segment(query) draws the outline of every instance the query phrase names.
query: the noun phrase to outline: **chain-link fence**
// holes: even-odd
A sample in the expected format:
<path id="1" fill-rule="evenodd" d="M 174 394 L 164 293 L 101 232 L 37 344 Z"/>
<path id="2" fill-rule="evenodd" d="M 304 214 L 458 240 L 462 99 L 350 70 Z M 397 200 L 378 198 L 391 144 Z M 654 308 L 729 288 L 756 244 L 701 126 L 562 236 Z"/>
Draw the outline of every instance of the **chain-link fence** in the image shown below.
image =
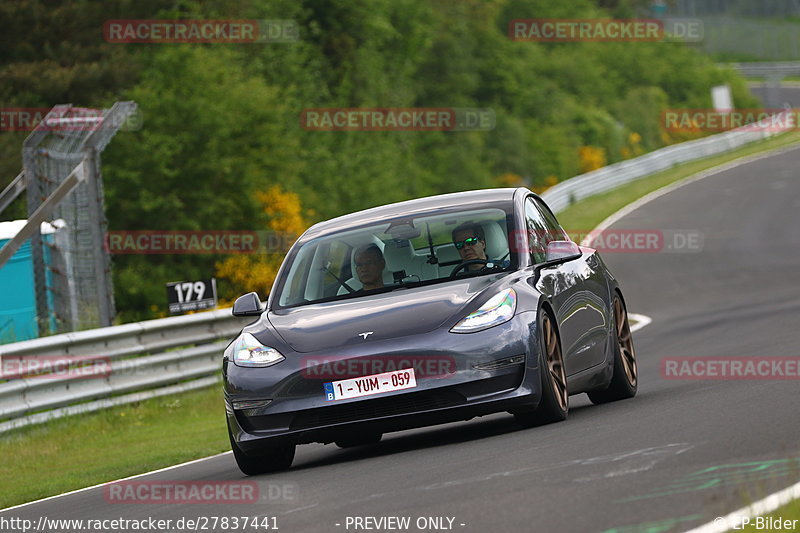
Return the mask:
<path id="1" fill-rule="evenodd" d="M 35 284 L 37 318 L 40 335 L 52 331 L 70 331 L 110 325 L 115 314 L 109 256 L 104 240 L 107 226 L 104 210 L 104 196 L 101 172 L 100 155 L 113 136 L 135 114 L 136 106 L 134 102 L 120 102 L 105 110 L 81 108 L 65 105 L 55 106 L 36 127 L 23 144 L 23 165 L 24 187 L 27 191 L 28 224 L 0 253 L 0 266 L 30 236 Z M 49 221 L 56 229 L 54 236 L 43 242 L 39 227 L 42 221 Z"/>

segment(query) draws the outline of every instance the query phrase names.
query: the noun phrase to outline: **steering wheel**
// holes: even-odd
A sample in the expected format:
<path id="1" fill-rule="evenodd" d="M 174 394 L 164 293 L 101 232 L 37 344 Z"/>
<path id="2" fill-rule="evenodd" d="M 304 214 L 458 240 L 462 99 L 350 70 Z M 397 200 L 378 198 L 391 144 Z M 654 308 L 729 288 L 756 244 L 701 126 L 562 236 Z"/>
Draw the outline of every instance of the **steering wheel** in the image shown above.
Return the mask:
<path id="1" fill-rule="evenodd" d="M 481 259 L 470 259 L 472 260 L 463 261 L 457 265 L 451 273 L 450 276 L 451 279 L 454 279 L 459 271 L 465 268 L 474 264 L 481 264 L 485 266 L 490 263 L 490 261 Z"/>

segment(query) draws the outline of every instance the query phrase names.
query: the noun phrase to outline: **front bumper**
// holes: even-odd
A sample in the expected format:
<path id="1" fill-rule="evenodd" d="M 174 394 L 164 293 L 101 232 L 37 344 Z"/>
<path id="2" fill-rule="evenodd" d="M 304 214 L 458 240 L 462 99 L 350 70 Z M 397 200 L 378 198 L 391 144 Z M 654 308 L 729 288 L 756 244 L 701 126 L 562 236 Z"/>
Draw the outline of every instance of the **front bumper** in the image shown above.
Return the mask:
<path id="1" fill-rule="evenodd" d="M 242 368 L 225 361 L 223 369 L 226 411 L 232 438 L 239 448 L 246 452 L 269 446 L 315 442 L 327 443 L 357 432 L 388 432 L 471 418 L 492 413 L 537 406 L 541 393 L 535 329 L 537 323 L 533 312 L 522 312 L 505 324 L 478 333 L 458 334 L 442 331 L 346 347 L 333 354 L 285 354 L 287 360 L 268 368 Z M 337 401 L 327 401 L 322 383 L 355 377 L 349 373 L 337 376 L 331 369 L 368 369 L 364 375 L 392 369 L 384 361 L 406 367 L 423 368 L 415 388 Z M 235 403 L 270 400 L 265 407 L 233 409 Z M 491 362 L 504 361 L 510 358 L 523 362 L 492 366 Z M 426 368 L 440 370 L 425 373 Z M 428 361 L 436 361 L 433 365 L 424 365 Z"/>

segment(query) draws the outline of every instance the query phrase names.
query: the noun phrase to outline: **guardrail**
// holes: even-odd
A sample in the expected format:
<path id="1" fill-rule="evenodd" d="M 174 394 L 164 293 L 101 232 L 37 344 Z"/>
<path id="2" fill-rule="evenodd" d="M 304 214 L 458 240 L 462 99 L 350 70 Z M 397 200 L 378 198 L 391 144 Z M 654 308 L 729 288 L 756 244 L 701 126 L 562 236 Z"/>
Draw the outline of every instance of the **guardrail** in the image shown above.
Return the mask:
<path id="1" fill-rule="evenodd" d="M 0 432 L 64 415 L 93 411 L 110 406 L 209 385 L 217 380 L 222 352 L 229 341 L 250 320 L 234 317 L 227 308 L 213 311 L 57 335 L 0 346 L 0 365 L 6 370 L 1 377 L 9 380 L 0 384 L 0 421 Z M 12 372 L 18 367 L 21 373 Z M 38 369 L 48 370 L 37 374 Z"/>
<path id="2" fill-rule="evenodd" d="M 699 139 L 665 147 L 636 158 L 616 163 L 572 178 L 562 182 L 547 190 L 541 195 L 554 212 L 561 211 L 573 203 L 593 195 L 611 190 L 625 184 L 683 163 L 726 152 L 755 141 L 767 138 L 782 131 L 773 130 L 765 124 L 761 131 L 752 131 L 752 127 L 741 128 Z"/>
<path id="3" fill-rule="evenodd" d="M 8 381 L 0 384 L 0 421 L 0 432 L 51 419 L 203 387 L 218 382 L 221 354 L 228 342 L 244 325 L 253 320 L 233 317 L 227 308 L 214 311 L 57 335 L 0 346 L 0 364 L 33 356 L 44 359 L 48 356 L 73 357 L 102 370 L 89 376 L 52 374 L 29 377 L 10 375 Z M 576 177 L 555 186 L 542 195 L 554 211 L 560 211 L 571 203 L 682 163 L 728 151 L 750 142 L 774 135 L 773 131 L 734 131 L 724 133 L 660 149 L 640 157 L 611 165 Z"/>
<path id="4" fill-rule="evenodd" d="M 772 79 L 783 79 L 783 77 L 800 75 L 800 61 L 777 61 L 775 62 L 754 62 L 732 63 L 723 63 L 721 66 L 733 68 L 739 72 L 742 76 L 749 77 L 764 77 Z"/>

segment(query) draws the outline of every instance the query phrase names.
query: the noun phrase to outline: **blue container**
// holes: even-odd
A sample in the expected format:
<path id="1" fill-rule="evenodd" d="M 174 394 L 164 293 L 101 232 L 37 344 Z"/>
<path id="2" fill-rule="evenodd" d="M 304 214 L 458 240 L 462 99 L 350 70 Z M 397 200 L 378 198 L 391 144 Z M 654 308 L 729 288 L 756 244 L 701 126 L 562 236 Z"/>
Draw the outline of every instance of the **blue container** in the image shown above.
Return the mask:
<path id="1" fill-rule="evenodd" d="M 35 288 L 31 247 L 31 241 L 27 240 L 17 251 L 7 263 L 0 268 L 0 344 L 20 341 L 35 338 L 39 336 L 37 320 Z M 4 230 L 0 235 L 0 249 L 7 243 L 24 221 L 16 221 L 7 223 L 0 223 Z M 50 286 L 50 273 L 47 267 L 50 263 L 50 256 L 48 247 L 44 245 L 44 257 L 46 268 L 48 284 Z M 42 238 L 44 242 L 51 242 L 54 235 L 44 234 Z M 48 290 L 48 302 L 52 310 L 52 295 Z M 51 322 L 53 317 L 51 312 Z"/>

